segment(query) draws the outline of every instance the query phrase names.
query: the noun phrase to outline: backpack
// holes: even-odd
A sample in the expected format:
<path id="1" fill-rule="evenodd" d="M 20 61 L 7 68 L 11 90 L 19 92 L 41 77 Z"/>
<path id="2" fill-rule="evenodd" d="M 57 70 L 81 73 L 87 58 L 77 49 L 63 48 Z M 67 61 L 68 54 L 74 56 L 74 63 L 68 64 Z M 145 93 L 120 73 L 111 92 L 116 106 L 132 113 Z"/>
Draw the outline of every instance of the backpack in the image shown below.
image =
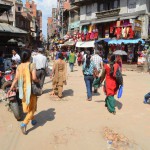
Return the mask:
<path id="1" fill-rule="evenodd" d="M 116 81 L 119 86 L 122 85 L 123 85 L 123 77 L 121 72 L 119 68 L 118 68 L 116 72 Z"/>

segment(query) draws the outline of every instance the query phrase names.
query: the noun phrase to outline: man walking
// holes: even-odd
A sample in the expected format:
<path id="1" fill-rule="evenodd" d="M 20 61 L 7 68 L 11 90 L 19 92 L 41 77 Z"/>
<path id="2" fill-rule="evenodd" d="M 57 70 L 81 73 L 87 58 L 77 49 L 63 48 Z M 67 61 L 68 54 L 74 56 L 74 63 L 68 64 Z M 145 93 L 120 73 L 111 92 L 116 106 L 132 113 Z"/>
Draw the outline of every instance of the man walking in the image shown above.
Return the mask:
<path id="1" fill-rule="evenodd" d="M 18 65 L 21 61 L 21 58 L 20 57 L 17 53 L 16 50 L 12 50 L 12 54 L 13 54 L 12 60 L 16 62 Z"/>
<path id="2" fill-rule="evenodd" d="M 98 75 L 97 73 L 97 76 L 99 76 L 103 68 L 103 61 L 101 57 L 99 56 L 100 52 L 97 50 L 95 50 L 95 54 L 93 55 L 91 59 L 94 63 L 96 67 Z M 94 88 L 94 93 L 97 93 L 97 88 Z"/>
<path id="3" fill-rule="evenodd" d="M 69 61 L 70 71 L 73 72 L 74 63 L 76 62 L 76 56 L 73 50 L 71 50 L 71 53 L 69 55 Z"/>
<path id="4" fill-rule="evenodd" d="M 42 54 L 43 50 L 42 49 L 38 49 L 38 51 L 37 55 L 33 56 L 33 63 L 37 64 L 36 65 L 37 78 L 40 80 L 40 85 L 42 89 L 43 87 L 46 74 L 46 70 L 48 66 L 48 64 L 46 56 L 45 56 Z"/>

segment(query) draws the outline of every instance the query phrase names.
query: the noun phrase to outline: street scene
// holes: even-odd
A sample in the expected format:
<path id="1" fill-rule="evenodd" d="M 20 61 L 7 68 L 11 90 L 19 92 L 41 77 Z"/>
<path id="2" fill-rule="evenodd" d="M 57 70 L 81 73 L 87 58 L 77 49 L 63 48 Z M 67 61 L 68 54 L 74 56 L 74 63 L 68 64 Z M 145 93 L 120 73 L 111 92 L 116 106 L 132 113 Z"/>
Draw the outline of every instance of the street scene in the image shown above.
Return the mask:
<path id="1" fill-rule="evenodd" d="M 149 38 L 150 32 L 150 1 L 148 0 L 83 0 L 31 0 L 3 0 L 0 4 L 0 35 L 1 39 L 0 46 L 0 149 L 5 150 L 31 150 L 35 149 L 40 150 L 85 150 L 149 150 L 149 144 L 150 130 L 149 132 L 150 94 L 149 86 L 150 80 L 150 42 Z"/>

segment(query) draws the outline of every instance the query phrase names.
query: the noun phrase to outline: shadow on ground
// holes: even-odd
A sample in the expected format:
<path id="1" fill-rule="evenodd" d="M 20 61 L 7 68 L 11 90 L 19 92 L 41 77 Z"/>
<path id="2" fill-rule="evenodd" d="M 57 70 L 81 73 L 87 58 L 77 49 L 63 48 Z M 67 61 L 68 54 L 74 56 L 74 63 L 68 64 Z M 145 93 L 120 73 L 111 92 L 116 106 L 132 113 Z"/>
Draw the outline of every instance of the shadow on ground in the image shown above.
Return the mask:
<path id="1" fill-rule="evenodd" d="M 45 89 L 43 92 L 43 94 L 46 94 L 52 92 L 52 89 Z"/>
<path id="2" fill-rule="evenodd" d="M 35 114 L 35 119 L 37 122 L 38 123 L 27 131 L 28 133 L 32 131 L 41 126 L 43 126 L 49 121 L 51 121 L 55 119 L 55 117 L 56 113 L 54 108 L 51 108 L 45 111 L 42 111 L 36 115 Z"/>
<path id="3" fill-rule="evenodd" d="M 116 102 L 115 106 L 120 110 L 122 109 L 123 105 L 122 103 L 116 100 Z"/>
<path id="4" fill-rule="evenodd" d="M 71 89 L 67 89 L 69 90 L 64 90 L 63 93 L 63 97 L 75 96 L 74 95 L 74 91 Z"/>

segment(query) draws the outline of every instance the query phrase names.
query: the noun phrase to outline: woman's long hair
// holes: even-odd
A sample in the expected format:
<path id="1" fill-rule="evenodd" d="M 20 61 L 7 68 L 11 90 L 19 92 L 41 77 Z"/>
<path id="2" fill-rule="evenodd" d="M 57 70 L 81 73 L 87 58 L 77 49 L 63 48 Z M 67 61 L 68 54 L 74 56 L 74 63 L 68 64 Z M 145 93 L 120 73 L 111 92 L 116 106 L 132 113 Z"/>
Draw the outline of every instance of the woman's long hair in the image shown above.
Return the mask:
<path id="1" fill-rule="evenodd" d="M 109 57 L 110 71 L 110 75 L 113 76 L 114 70 L 115 59 L 115 55 L 111 55 L 107 57 Z"/>
<path id="2" fill-rule="evenodd" d="M 91 61 L 91 57 L 90 54 L 87 54 L 86 57 L 86 68 L 89 68 L 90 66 Z"/>

